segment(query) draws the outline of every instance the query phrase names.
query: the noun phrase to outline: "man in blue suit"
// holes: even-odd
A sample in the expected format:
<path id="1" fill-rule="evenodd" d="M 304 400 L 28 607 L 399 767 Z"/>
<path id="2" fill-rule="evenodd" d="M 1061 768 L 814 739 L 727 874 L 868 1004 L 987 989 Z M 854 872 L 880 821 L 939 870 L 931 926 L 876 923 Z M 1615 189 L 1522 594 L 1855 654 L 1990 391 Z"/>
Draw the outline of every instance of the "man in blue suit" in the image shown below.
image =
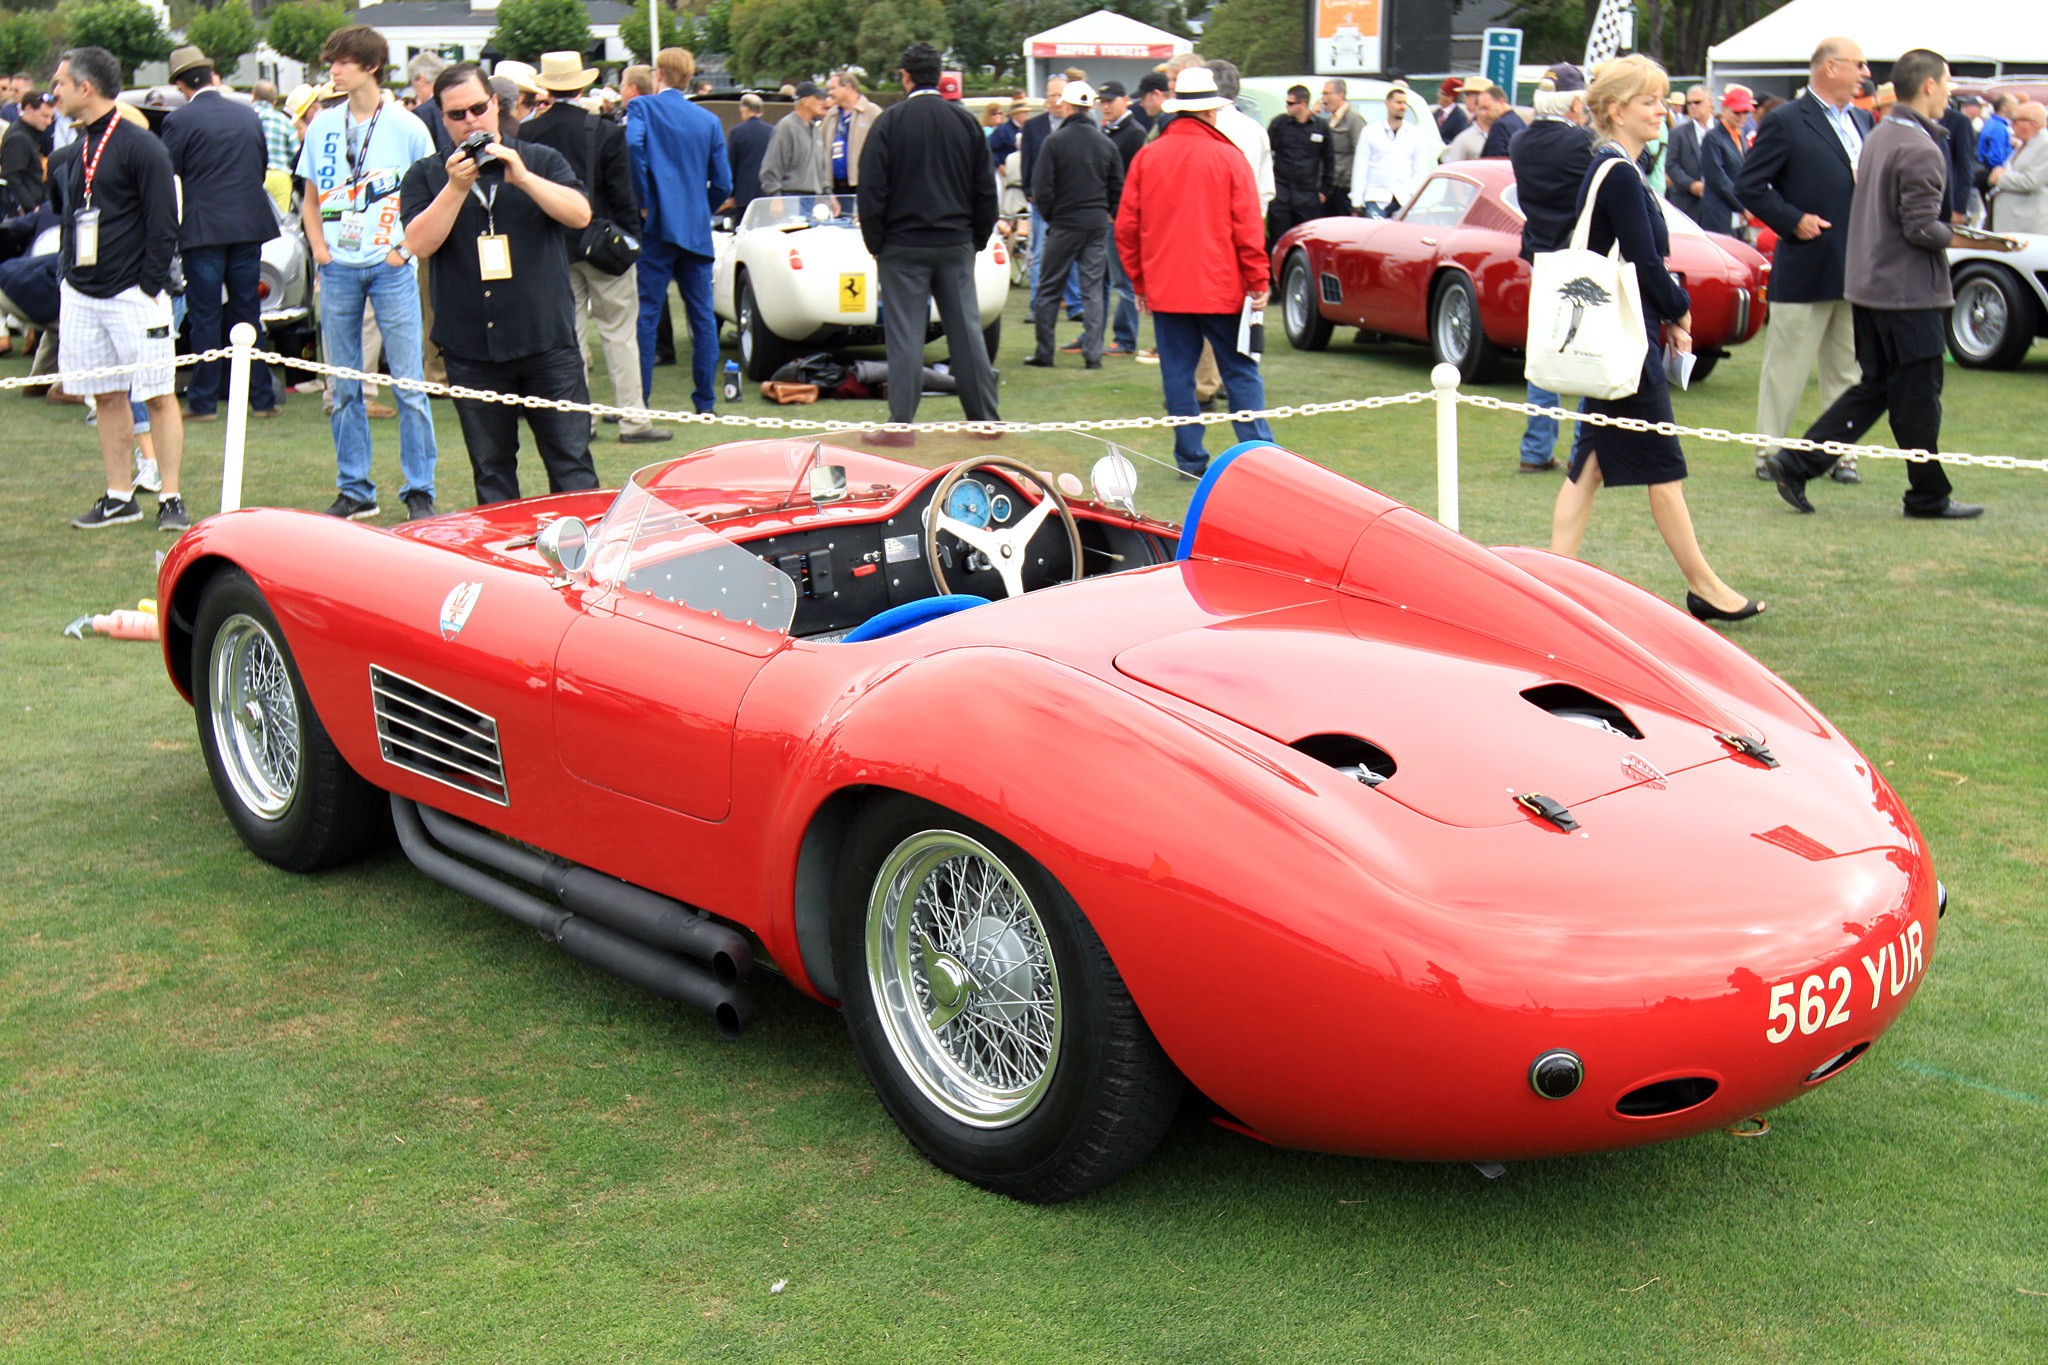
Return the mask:
<path id="1" fill-rule="evenodd" d="M 686 48 L 666 48 L 657 55 L 657 94 L 637 101 L 626 129 L 634 183 L 645 223 L 638 266 L 640 359 L 644 393 L 651 393 L 655 333 L 671 278 L 675 280 L 684 304 L 692 348 L 692 400 L 696 412 L 711 413 L 718 358 L 717 322 L 713 311 L 711 213 L 732 194 L 733 183 L 722 123 L 716 114 L 690 102 L 687 94 L 694 76 L 694 57 Z"/>
<path id="2" fill-rule="evenodd" d="M 269 154 L 263 126 L 253 109 L 225 99 L 209 59 L 196 46 L 174 50 L 170 62 L 172 79 L 186 95 L 188 103 L 165 116 L 161 139 L 183 187 L 180 245 L 186 275 L 189 340 L 199 353 L 223 345 L 225 331 L 244 321 L 261 331 L 260 244 L 279 235 L 274 205 L 264 186 Z M 223 367 L 217 359 L 197 365 L 187 386 L 185 421 L 216 421 Z M 255 416 L 276 416 L 278 400 L 268 365 L 252 365 L 248 398 Z"/>

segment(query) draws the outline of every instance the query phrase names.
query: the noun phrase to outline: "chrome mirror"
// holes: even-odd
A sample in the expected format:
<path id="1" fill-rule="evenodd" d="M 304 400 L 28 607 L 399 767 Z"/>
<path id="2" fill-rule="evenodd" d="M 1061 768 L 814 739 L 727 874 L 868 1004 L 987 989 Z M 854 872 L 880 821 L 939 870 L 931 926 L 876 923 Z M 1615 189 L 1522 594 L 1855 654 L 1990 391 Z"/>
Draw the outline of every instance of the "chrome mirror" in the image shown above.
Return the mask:
<path id="1" fill-rule="evenodd" d="M 1135 513 L 1134 499 L 1138 480 L 1137 471 L 1133 462 L 1122 454 L 1111 454 L 1097 461 L 1091 469 L 1091 480 L 1096 500 Z"/>
<path id="2" fill-rule="evenodd" d="M 811 500 L 817 504 L 842 499 L 848 495 L 847 472 L 845 466 L 829 465 L 815 465 L 808 472 L 808 489 Z"/>
<path id="3" fill-rule="evenodd" d="M 567 517 L 552 521 L 538 532 L 534 542 L 536 551 L 555 572 L 550 579 L 551 586 L 563 586 L 569 581 L 569 577 L 583 568 L 589 553 L 589 527 L 579 518 Z"/>

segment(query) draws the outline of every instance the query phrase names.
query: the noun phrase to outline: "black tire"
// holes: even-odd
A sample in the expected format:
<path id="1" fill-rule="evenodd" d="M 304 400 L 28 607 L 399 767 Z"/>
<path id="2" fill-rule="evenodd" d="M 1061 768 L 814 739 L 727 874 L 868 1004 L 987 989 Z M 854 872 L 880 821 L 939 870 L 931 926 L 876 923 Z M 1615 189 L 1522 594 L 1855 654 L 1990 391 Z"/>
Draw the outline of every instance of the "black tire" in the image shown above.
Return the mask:
<path id="1" fill-rule="evenodd" d="M 1304 252 L 1297 250 L 1290 254 L 1283 272 L 1281 293 L 1283 324 L 1289 342 L 1295 350 L 1315 352 L 1327 349 L 1335 325 L 1321 314 L 1317 283 Z"/>
<path id="2" fill-rule="evenodd" d="M 278 623 L 254 583 L 239 569 L 227 569 L 205 587 L 195 623 L 191 675 L 200 746 L 218 798 L 237 833 L 252 852 L 286 870 L 309 873 L 361 857 L 378 838 L 387 808 L 384 796 L 349 766 L 333 745 L 311 703 Z M 237 724 L 246 713 L 255 715 L 254 724 Z M 217 679 L 216 661 L 226 664 Z"/>
<path id="3" fill-rule="evenodd" d="M 768 381 L 789 358 L 785 343 L 769 329 L 761 317 L 750 279 L 743 274 L 739 278 L 736 300 L 736 331 L 743 370 L 749 380 L 756 382 Z"/>
<path id="4" fill-rule="evenodd" d="M 1500 361 L 1500 350 L 1486 337 L 1473 284 L 1467 275 L 1451 270 L 1441 277 L 1432 291 L 1428 322 L 1430 342 L 1435 362 L 1453 364 L 1460 372 L 1462 383 L 1475 384 L 1491 381 Z"/>
<path id="5" fill-rule="evenodd" d="M 1694 367 L 1689 382 L 1695 385 L 1704 381 L 1711 375 L 1726 352 L 1720 351 L 1704 351 L 1696 354 Z"/>
<path id="6" fill-rule="evenodd" d="M 1155 1148 L 1172 1122 L 1186 1084 L 1147 1027 L 1109 956 L 1080 909 L 1045 869 L 1003 837 L 930 803 L 892 794 L 866 807 L 848 835 L 834 889 L 832 947 L 848 1027 L 857 1053 L 885 1109 L 916 1148 L 941 1169 L 997 1193 L 1032 1203 L 1058 1202 L 1084 1194 L 1129 1172 Z M 995 895 L 976 901 L 984 917 L 973 922 L 972 951 L 954 959 L 924 935 L 915 976 L 886 945 L 911 941 L 910 923 L 886 909 L 906 885 L 943 896 L 949 875 L 995 882 Z M 941 1104 L 934 1074 L 905 1059 L 924 1049 L 965 1049 L 975 1064 L 976 1034 L 931 1017 L 949 1006 L 973 1022 L 1007 1010 L 1010 1022 L 985 1035 L 1031 1084 L 993 1099 L 972 1119 L 962 1109 L 991 1096 L 969 1069 L 956 1106 Z M 1014 915 L 1023 932 L 996 934 L 985 928 L 989 914 Z M 877 997 L 888 998 L 892 981 L 910 1006 L 884 1017 Z M 999 969 L 1001 993 L 979 981 Z M 921 930 L 939 933 L 940 920 L 918 921 Z"/>
<path id="7" fill-rule="evenodd" d="M 1952 276 L 1955 301 L 1946 323 L 1949 350 L 1959 365 L 1970 368 L 2012 370 L 2022 361 L 2039 330 L 2040 322 L 2036 301 L 2025 283 L 2010 268 L 1994 262 L 1968 261 L 1957 268 Z"/>
<path id="8" fill-rule="evenodd" d="M 987 356 L 992 366 L 997 362 L 1002 330 L 1002 320 L 999 316 L 983 329 L 983 337 Z"/>

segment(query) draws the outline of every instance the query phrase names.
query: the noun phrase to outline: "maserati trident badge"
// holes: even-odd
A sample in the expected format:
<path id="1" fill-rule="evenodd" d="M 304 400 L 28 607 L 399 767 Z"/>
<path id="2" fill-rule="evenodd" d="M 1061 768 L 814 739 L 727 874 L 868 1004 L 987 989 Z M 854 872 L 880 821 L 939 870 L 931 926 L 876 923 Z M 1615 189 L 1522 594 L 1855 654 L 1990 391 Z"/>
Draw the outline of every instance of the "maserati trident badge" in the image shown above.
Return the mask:
<path id="1" fill-rule="evenodd" d="M 452 640 L 465 626 L 480 596 L 483 584 L 474 580 L 456 584 L 448 593 L 441 605 L 439 616 L 439 627 L 444 640 Z"/>

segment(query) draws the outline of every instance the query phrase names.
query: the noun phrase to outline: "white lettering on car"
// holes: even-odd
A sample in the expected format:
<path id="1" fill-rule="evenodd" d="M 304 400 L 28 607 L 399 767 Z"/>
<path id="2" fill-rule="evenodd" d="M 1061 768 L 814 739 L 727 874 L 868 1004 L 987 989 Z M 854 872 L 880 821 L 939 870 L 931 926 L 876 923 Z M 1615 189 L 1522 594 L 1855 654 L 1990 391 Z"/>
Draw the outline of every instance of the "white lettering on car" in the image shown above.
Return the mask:
<path id="1" fill-rule="evenodd" d="M 1846 964 L 1833 967 L 1824 977 L 1818 973 L 1773 985 L 1768 998 L 1766 1040 L 1774 1044 L 1786 1041 L 1795 1031 L 1807 1036 L 1852 1022 L 1854 977 Z M 1887 997 L 1900 997 L 1925 970 L 1924 928 L 1915 920 L 1874 956 L 1861 954 L 1860 960 L 1871 987 L 1869 1010 L 1876 1010 Z"/>

